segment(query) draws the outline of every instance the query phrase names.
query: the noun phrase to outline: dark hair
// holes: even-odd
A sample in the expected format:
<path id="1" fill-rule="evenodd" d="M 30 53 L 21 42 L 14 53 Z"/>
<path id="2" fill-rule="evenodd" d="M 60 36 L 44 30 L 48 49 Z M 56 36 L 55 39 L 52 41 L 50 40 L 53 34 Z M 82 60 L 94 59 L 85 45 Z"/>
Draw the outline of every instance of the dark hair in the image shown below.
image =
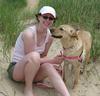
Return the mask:
<path id="1" fill-rule="evenodd" d="M 41 13 L 39 13 L 35 15 L 36 17 L 36 19 L 39 23 L 38 16 L 41 16 Z"/>

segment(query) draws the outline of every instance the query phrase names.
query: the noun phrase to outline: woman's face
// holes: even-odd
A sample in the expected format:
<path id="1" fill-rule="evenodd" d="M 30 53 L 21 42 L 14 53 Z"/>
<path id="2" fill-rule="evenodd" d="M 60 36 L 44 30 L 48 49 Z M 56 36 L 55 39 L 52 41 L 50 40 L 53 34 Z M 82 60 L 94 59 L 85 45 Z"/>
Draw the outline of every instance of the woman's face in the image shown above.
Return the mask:
<path id="1" fill-rule="evenodd" d="M 53 23 L 55 18 L 50 14 L 46 13 L 48 14 L 39 15 L 38 18 L 40 24 L 45 28 L 50 28 L 48 27 L 52 26 Z"/>

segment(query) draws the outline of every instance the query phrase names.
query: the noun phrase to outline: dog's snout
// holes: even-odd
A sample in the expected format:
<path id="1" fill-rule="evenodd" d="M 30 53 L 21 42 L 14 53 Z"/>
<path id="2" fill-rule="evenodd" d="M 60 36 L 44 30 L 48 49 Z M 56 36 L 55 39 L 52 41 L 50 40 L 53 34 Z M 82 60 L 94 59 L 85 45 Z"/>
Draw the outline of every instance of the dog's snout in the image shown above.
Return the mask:
<path id="1" fill-rule="evenodd" d="M 55 29 L 53 27 L 52 29 L 51 27 L 50 32 L 53 33 Z"/>

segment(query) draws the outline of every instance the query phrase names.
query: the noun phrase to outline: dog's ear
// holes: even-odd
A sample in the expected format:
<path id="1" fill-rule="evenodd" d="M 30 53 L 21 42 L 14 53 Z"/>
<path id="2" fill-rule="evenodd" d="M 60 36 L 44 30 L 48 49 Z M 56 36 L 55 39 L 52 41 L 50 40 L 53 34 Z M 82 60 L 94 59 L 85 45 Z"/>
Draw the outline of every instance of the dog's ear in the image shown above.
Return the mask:
<path id="1" fill-rule="evenodd" d="M 80 29 L 78 27 L 76 30 L 77 37 L 80 31 Z"/>
<path id="2" fill-rule="evenodd" d="M 50 31 L 51 33 L 55 31 L 55 27 L 51 27 L 53 28 L 50 28 Z"/>

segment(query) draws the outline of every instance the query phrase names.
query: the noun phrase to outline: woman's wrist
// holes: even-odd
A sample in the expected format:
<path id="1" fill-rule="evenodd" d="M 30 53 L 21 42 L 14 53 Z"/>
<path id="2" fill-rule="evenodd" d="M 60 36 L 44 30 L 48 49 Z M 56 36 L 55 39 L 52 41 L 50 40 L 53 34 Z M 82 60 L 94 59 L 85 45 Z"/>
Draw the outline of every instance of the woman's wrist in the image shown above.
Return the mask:
<path id="1" fill-rule="evenodd" d="M 46 57 L 44 57 L 40 59 L 40 62 L 43 63 L 53 63 L 54 61 L 54 59 Z"/>

